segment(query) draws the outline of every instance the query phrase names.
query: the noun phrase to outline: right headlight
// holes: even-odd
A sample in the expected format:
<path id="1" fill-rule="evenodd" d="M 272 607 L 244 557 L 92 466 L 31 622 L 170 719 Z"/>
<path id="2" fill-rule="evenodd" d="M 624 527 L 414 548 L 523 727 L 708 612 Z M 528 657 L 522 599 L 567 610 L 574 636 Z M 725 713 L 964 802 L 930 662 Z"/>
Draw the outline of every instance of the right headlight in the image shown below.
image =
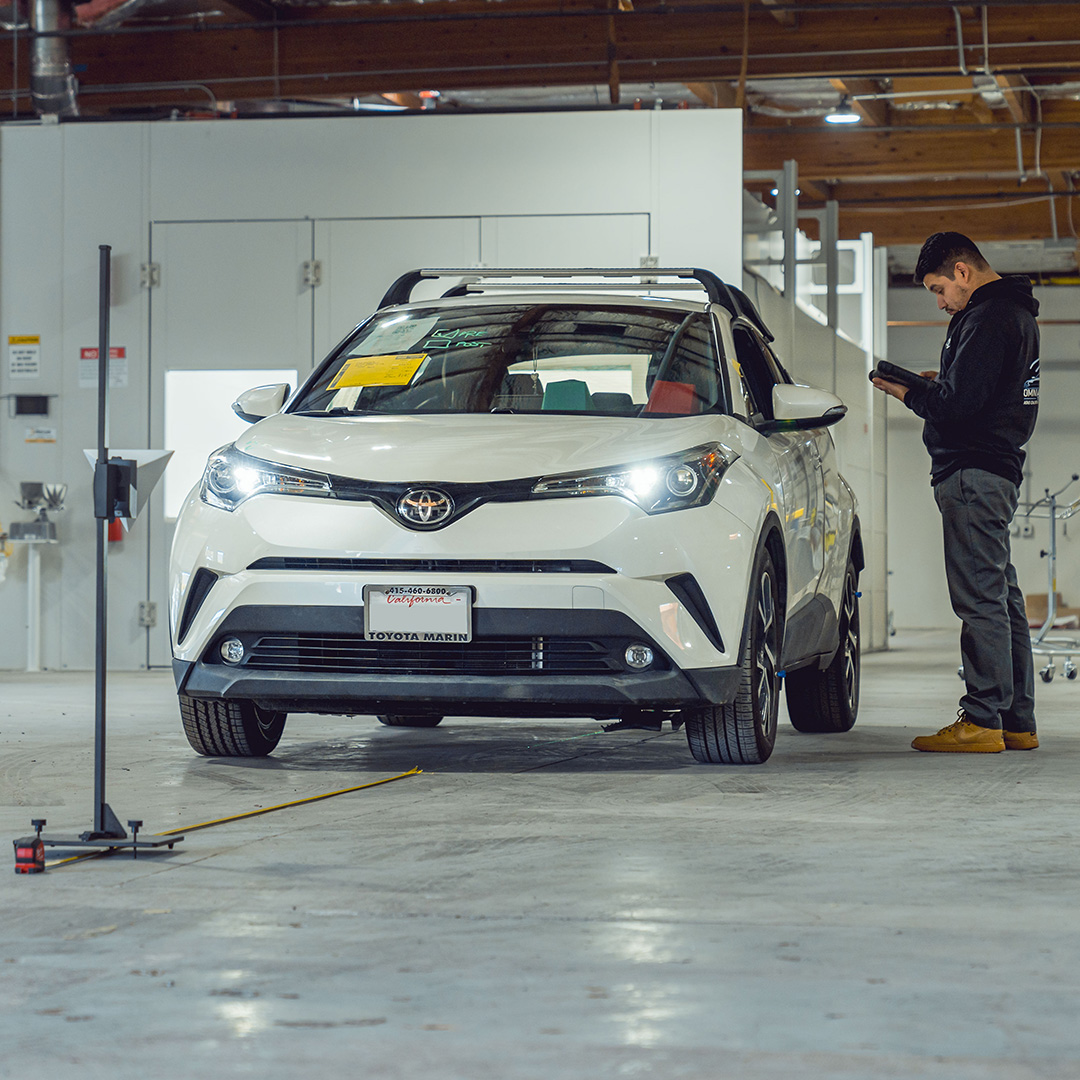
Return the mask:
<path id="1" fill-rule="evenodd" d="M 324 498 L 334 498 L 334 492 L 328 475 L 283 466 L 241 453 L 231 446 L 225 446 L 211 455 L 204 471 L 200 489 L 200 498 L 209 505 L 231 512 L 247 499 L 259 494 L 269 493 Z"/>
<path id="2" fill-rule="evenodd" d="M 608 469 L 543 477 L 533 485 L 533 497 L 570 497 L 619 495 L 635 503 L 648 513 L 653 514 L 696 507 L 711 500 L 724 473 L 738 459 L 738 454 L 719 442 L 695 447 L 679 454 Z"/>

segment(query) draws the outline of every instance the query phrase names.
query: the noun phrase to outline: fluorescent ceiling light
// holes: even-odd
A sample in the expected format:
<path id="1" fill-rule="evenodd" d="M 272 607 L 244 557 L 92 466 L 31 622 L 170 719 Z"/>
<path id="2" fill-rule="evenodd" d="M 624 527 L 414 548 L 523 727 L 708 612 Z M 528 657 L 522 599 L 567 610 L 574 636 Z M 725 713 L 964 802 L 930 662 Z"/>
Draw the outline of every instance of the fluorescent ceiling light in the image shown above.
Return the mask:
<path id="1" fill-rule="evenodd" d="M 848 97 L 843 96 L 837 108 L 825 115 L 826 122 L 834 124 L 855 124 L 861 122 L 861 116 L 851 107 Z"/>

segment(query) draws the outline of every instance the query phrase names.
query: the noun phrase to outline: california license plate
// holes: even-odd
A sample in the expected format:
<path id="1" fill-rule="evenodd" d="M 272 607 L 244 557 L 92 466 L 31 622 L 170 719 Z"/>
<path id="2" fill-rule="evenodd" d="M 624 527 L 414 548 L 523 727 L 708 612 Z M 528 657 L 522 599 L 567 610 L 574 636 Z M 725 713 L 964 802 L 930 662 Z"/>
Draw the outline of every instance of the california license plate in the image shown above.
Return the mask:
<path id="1" fill-rule="evenodd" d="M 473 588 L 468 586 L 405 585 L 369 585 L 364 587 L 364 633 L 367 640 L 390 642 L 470 642 L 472 635 L 471 605 Z"/>

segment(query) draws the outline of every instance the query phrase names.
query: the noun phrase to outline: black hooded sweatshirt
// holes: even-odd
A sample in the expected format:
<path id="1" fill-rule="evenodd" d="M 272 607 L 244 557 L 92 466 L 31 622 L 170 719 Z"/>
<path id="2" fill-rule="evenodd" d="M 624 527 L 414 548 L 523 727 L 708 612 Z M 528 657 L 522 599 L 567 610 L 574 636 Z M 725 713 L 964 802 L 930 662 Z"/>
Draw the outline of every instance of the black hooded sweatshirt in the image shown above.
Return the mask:
<path id="1" fill-rule="evenodd" d="M 909 390 L 904 403 L 925 421 L 923 439 L 931 457 L 931 484 L 936 485 L 961 468 L 977 468 L 997 474 L 1020 486 L 1025 453 L 1021 448 L 1033 433 L 1038 409 L 1039 387 L 1039 334 L 1036 317 L 1039 307 L 1028 278 L 1011 276 L 985 283 L 972 293 L 966 306 L 952 317 L 942 351 L 938 377 L 927 386 Z"/>

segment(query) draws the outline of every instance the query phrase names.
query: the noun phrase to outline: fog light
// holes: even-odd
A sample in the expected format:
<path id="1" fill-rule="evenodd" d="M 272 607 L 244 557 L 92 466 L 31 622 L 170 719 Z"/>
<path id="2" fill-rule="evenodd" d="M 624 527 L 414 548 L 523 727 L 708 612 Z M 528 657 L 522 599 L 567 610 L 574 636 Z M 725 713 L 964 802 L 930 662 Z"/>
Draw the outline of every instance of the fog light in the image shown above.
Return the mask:
<path id="1" fill-rule="evenodd" d="M 241 641 L 235 638 L 226 639 L 221 645 L 220 654 L 225 662 L 231 664 L 237 664 L 241 662 L 244 656 L 244 647 Z"/>
<path id="2" fill-rule="evenodd" d="M 639 670 L 649 667 L 654 659 L 654 652 L 649 646 L 638 643 L 629 645 L 625 652 L 625 661 L 629 667 Z"/>

